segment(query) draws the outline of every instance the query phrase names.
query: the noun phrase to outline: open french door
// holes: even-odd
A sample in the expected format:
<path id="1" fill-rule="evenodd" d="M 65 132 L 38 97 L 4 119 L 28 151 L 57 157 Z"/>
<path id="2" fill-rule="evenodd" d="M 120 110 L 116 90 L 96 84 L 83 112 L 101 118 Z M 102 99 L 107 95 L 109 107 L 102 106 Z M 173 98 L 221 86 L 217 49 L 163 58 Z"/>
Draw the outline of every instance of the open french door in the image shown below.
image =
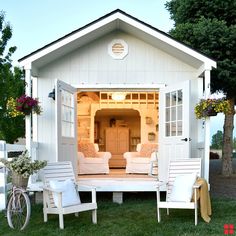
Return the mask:
<path id="1" fill-rule="evenodd" d="M 77 109 L 76 88 L 73 87 L 59 80 L 56 80 L 55 90 L 56 110 L 56 134 L 57 144 L 56 149 L 57 161 L 71 161 L 76 172 L 77 166 L 77 132 L 76 123 L 77 125 L 76 119 Z"/>
<path id="2" fill-rule="evenodd" d="M 160 89 L 159 112 L 159 154 L 160 160 L 158 161 L 159 167 L 159 176 L 160 180 L 166 180 L 166 176 L 168 168 L 168 164 L 170 159 L 175 159 L 190 158 L 190 143 L 191 139 L 189 136 L 189 105 L 190 83 L 191 82 L 187 81 L 183 82 Z"/>

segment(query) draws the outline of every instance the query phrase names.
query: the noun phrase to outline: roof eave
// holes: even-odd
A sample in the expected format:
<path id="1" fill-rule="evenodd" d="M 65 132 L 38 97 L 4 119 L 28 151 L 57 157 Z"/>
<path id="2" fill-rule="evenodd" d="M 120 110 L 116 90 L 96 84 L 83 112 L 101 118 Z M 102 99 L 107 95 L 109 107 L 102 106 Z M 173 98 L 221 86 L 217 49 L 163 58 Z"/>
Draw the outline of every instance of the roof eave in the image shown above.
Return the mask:
<path id="1" fill-rule="evenodd" d="M 94 21 L 79 29 L 74 31 L 55 41 L 43 47 L 20 59 L 19 60 L 20 65 L 24 67 L 29 64 L 30 64 L 39 59 L 59 49 L 68 44 L 69 44 L 78 39 L 113 22 L 120 20 L 128 24 L 137 29 L 142 31 L 163 42 L 171 47 L 175 48 L 184 53 L 204 63 L 204 67 L 216 68 L 216 62 L 208 57 L 185 45 L 179 42 L 166 33 L 161 31 L 134 17 L 129 15 L 118 9 Z M 114 29 L 117 29 L 117 27 L 120 27 L 119 24 L 114 24 L 116 25 Z"/>

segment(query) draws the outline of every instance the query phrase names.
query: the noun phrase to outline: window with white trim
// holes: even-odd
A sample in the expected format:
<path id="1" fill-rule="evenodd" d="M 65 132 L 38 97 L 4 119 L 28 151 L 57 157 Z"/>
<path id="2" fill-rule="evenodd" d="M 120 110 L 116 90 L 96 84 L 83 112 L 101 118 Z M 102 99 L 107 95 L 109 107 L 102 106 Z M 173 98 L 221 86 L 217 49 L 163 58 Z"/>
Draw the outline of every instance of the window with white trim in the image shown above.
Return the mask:
<path id="1" fill-rule="evenodd" d="M 183 128 L 183 114 L 182 116 L 183 108 L 183 100 L 182 102 L 183 96 L 183 91 L 181 90 L 176 90 L 178 91 L 173 91 L 169 93 L 166 93 L 165 100 L 165 136 L 169 137 L 174 136 L 182 136 Z"/>
<path id="2" fill-rule="evenodd" d="M 74 137 L 74 124 L 74 95 L 64 90 L 62 90 L 61 95 L 61 101 L 62 105 L 61 112 L 61 122 L 62 136 L 67 137 Z"/>

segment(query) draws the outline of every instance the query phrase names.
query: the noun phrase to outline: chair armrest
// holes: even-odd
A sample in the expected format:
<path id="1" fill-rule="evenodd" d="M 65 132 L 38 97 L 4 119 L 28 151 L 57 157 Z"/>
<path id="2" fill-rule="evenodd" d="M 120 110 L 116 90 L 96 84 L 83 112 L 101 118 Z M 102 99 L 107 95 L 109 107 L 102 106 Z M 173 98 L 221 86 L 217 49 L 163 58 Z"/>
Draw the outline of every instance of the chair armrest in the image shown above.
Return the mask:
<path id="1" fill-rule="evenodd" d="M 58 193 L 62 193 L 62 191 L 57 189 L 53 189 L 49 187 L 43 186 L 42 189 L 43 187 L 43 191 L 48 191 Z"/>
<path id="2" fill-rule="evenodd" d="M 92 203 L 96 203 L 96 187 L 84 185 L 78 185 L 77 183 L 77 191 L 91 191 L 92 197 Z"/>
<path id="3" fill-rule="evenodd" d="M 127 158 L 127 160 L 131 158 L 138 157 L 140 156 L 140 153 L 138 152 L 125 152 L 123 155 L 126 160 Z"/>

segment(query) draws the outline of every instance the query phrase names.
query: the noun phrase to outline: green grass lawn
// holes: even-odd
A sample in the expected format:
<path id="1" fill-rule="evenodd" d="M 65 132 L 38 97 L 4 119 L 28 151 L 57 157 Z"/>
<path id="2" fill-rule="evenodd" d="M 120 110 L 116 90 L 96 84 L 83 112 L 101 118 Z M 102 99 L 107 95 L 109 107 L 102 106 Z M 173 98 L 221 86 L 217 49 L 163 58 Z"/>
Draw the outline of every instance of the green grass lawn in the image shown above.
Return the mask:
<path id="1" fill-rule="evenodd" d="M 56 236 L 67 235 L 72 236 L 76 235 L 97 236 L 125 235 L 129 236 L 134 235 L 138 236 L 151 235 L 182 235 L 198 235 L 202 236 L 209 235 L 224 235 L 224 224 L 233 224 L 236 229 L 236 200 L 228 199 L 212 199 L 212 207 L 213 213 L 211 222 L 209 224 L 204 222 L 200 216 L 198 226 L 194 225 L 194 210 L 170 210 L 170 214 L 168 217 L 164 208 L 161 212 L 162 219 L 161 223 L 157 223 L 156 212 L 156 201 L 154 193 L 137 193 L 124 195 L 124 203 L 120 205 L 112 202 L 112 195 L 99 193 L 98 196 L 98 225 L 91 224 L 91 212 L 82 212 L 77 219 L 73 214 L 64 216 L 65 230 L 59 230 L 58 216 L 54 215 L 50 215 L 47 223 L 43 223 L 43 218 L 42 205 L 33 205 L 30 222 L 26 229 L 21 232 L 8 228 L 7 220 L 4 214 L 0 212 L 0 235 L 8 236 L 12 235 L 17 236 L 23 235 L 36 236 L 47 236 L 45 235 Z M 235 229 L 234 235 L 236 235 Z"/>

